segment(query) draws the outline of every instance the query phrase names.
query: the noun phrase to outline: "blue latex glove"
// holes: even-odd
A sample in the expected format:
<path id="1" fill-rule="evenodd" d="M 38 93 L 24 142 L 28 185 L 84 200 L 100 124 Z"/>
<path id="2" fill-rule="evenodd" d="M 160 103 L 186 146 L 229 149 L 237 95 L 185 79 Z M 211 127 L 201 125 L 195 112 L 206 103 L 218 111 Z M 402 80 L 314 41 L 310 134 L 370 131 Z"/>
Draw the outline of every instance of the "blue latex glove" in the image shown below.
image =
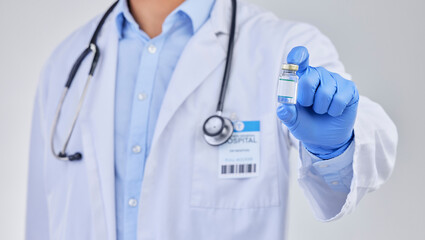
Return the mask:
<path id="1" fill-rule="evenodd" d="M 345 79 L 339 75 L 328 71 L 321 67 L 309 67 L 309 53 L 305 47 L 294 47 L 288 55 L 286 62 L 299 65 L 299 69 L 296 74 L 299 76 L 297 105 L 287 104 L 280 105 L 277 110 L 277 115 L 288 128 L 295 138 L 301 141 L 306 149 L 317 156 L 322 159 L 329 159 L 338 156 L 343 153 L 350 144 L 354 136 L 353 129 L 356 116 L 359 98 L 358 90 L 353 82 Z"/>

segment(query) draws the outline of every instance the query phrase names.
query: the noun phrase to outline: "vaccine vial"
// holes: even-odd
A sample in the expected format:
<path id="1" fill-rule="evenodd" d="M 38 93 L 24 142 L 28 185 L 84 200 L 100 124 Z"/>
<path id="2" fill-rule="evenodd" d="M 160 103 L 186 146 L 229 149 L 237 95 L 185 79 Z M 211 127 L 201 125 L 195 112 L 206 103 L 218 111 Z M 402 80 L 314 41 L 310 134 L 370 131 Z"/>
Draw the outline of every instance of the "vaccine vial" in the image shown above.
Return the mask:
<path id="1" fill-rule="evenodd" d="M 298 69 L 298 65 L 292 64 L 283 64 L 282 67 L 281 74 L 279 75 L 277 95 L 278 99 L 278 102 L 284 104 L 296 104 L 297 100 L 297 96 L 298 76 L 297 77 L 296 72 Z"/>

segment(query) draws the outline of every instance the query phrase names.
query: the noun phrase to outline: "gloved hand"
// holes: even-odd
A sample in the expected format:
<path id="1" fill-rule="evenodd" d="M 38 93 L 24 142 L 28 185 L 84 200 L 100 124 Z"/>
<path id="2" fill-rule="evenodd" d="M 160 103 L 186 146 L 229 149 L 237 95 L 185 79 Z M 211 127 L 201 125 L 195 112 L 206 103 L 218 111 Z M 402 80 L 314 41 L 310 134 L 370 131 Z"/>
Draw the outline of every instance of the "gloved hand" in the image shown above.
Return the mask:
<path id="1" fill-rule="evenodd" d="M 283 104 L 278 107 L 277 114 L 280 119 L 288 128 L 295 138 L 301 141 L 306 149 L 317 156 L 322 159 L 329 159 L 337 156 L 343 153 L 350 144 L 353 138 L 353 128 L 356 116 L 359 98 L 358 90 L 353 82 L 345 79 L 339 75 L 328 71 L 321 67 L 309 67 L 309 53 L 305 47 L 296 47 L 291 50 L 287 57 L 287 62 L 299 65 L 299 69 L 296 74 L 299 76 L 297 105 Z"/>

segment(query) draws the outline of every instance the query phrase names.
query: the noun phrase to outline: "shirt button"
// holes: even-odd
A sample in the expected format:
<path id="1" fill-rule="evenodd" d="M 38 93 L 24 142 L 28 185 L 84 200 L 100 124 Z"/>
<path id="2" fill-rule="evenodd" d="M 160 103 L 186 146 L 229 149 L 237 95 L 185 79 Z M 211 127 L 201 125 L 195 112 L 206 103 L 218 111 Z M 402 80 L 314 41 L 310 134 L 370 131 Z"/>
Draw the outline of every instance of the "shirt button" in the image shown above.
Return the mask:
<path id="1" fill-rule="evenodd" d="M 149 45 L 148 50 L 151 54 L 154 54 L 156 51 L 157 50 L 155 46 L 153 45 Z"/>
<path id="2" fill-rule="evenodd" d="M 134 207 L 138 206 L 137 205 L 137 200 L 133 198 L 131 198 L 131 200 L 130 198 L 128 202 L 129 206 Z"/>
<path id="3" fill-rule="evenodd" d="M 147 96 L 145 93 L 139 93 L 138 95 L 138 99 L 141 101 L 145 100 Z"/>
<path id="4" fill-rule="evenodd" d="M 327 168 L 329 166 L 327 164 L 323 164 L 318 166 L 321 168 Z"/>
<path id="5" fill-rule="evenodd" d="M 135 147 L 134 145 L 132 149 L 133 153 L 139 153 L 141 151 L 141 147 L 139 145 L 135 145 Z"/>
<path id="6" fill-rule="evenodd" d="M 340 183 L 337 181 L 332 181 L 331 184 L 334 185 L 338 185 Z"/>

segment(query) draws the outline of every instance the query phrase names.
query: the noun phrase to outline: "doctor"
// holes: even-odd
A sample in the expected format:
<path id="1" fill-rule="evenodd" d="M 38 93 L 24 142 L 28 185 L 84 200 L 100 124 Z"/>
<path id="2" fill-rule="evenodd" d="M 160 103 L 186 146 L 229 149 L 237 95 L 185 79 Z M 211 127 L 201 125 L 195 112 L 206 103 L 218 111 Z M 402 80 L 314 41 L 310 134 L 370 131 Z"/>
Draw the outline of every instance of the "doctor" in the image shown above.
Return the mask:
<path id="1" fill-rule="evenodd" d="M 271 240 L 284 239 L 286 232 L 290 147 L 298 148 L 300 156 L 299 182 L 317 218 L 323 221 L 332 221 L 352 211 L 366 193 L 377 189 L 388 179 L 394 166 L 397 138 L 396 127 L 380 106 L 365 97 L 359 97 L 357 89 L 344 68 L 331 41 L 310 25 L 282 20 L 242 0 L 234 7 L 231 0 L 121 0 L 110 11 L 94 39 L 95 45 L 88 46 L 102 16 L 97 17 L 68 37 L 52 54 L 42 73 L 35 104 L 30 151 L 26 239 L 124 239 L 157 240 L 218 239 Z M 228 70 L 228 84 L 223 99 L 221 116 L 233 122 L 234 130 L 230 140 L 219 146 L 208 145 L 203 128 L 205 120 L 216 112 L 227 62 L 232 65 Z M 283 60 L 299 65 L 298 103 L 294 106 L 276 104 L 276 89 L 280 66 Z M 68 75 L 81 52 L 87 49 L 62 105 L 59 119 L 56 114 Z M 98 61 L 88 86 L 86 80 L 94 56 Z M 79 114 L 71 135 L 70 130 L 78 110 Z M 81 95 L 85 96 L 80 107 Z"/>

